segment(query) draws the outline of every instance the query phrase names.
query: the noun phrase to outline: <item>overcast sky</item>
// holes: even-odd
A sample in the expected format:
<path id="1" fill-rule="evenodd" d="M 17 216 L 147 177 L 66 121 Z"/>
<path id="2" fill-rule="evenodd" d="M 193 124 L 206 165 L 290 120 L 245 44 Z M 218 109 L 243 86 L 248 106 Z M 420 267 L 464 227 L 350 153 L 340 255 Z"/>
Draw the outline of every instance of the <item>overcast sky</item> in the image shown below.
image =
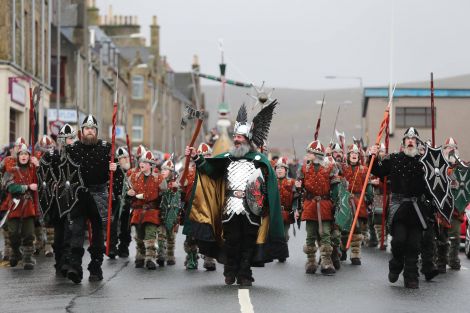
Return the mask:
<path id="1" fill-rule="evenodd" d="M 470 0 L 395 0 L 392 11 L 392 0 L 178 0 L 97 0 L 102 15 L 106 13 L 109 5 L 113 5 L 113 13 L 117 15 L 137 15 L 143 27 L 142 31 L 148 38 L 151 15 L 157 15 L 161 33 L 161 53 L 167 57 L 172 67 L 177 71 L 189 71 L 193 53 L 199 55 L 202 73 L 217 74 L 220 55 L 218 40 L 223 37 L 228 78 L 258 83 L 264 80 L 271 86 L 307 89 L 317 89 L 359 86 L 358 80 L 326 80 L 325 75 L 358 76 L 363 78 L 364 86 L 387 85 L 390 79 L 390 51 L 393 51 L 393 81 L 402 82 L 427 80 L 432 70 L 437 78 L 470 73 Z M 392 28 L 394 41 L 392 50 L 391 45 Z"/>

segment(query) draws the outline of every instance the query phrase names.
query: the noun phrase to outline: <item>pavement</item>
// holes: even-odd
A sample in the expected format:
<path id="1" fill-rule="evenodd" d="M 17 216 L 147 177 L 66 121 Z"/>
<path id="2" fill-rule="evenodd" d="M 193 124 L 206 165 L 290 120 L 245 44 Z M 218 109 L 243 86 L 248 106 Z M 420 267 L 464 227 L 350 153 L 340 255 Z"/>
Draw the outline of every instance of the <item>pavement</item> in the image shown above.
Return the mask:
<path id="1" fill-rule="evenodd" d="M 184 257 L 183 246 L 184 236 L 178 233 L 176 249 L 177 262 L 175 266 L 159 268 L 155 271 L 134 268 L 133 252 L 129 259 L 104 260 L 104 281 L 96 283 L 88 282 L 87 264 L 89 260 L 88 255 L 84 260 L 84 281 L 76 285 L 64 278 L 56 277 L 52 258 L 38 257 L 34 271 L 24 271 L 22 267 L 10 268 L 5 264 L 0 265 L 0 312 L 140 312 L 159 312 L 250 313 L 301 312 L 330 313 L 341 312 L 356 313 L 376 312 L 411 313 L 420 312 L 431 313 L 436 312 L 470 313 L 470 261 L 461 253 L 462 269 L 437 276 L 432 282 L 420 281 L 420 290 L 404 289 L 402 276 L 395 285 L 387 281 L 389 253 L 373 248 L 363 248 L 362 266 L 352 266 L 349 261 L 342 262 L 342 267 L 335 276 L 307 275 L 304 270 L 305 258 L 302 248 L 305 238 L 305 232 L 303 228 L 289 241 L 290 257 L 286 263 L 273 262 L 264 267 L 254 269 L 255 284 L 251 287 L 225 286 L 220 263 L 215 272 L 205 272 L 199 259 L 199 270 L 187 271 L 183 265 Z"/>

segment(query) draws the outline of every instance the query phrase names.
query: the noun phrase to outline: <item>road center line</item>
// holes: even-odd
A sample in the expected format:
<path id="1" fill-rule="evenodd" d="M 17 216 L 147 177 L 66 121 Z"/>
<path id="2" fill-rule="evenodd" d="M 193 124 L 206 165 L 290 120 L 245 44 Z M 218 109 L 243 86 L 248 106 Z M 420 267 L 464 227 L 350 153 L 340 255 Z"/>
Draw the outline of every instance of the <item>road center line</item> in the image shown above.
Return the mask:
<path id="1" fill-rule="evenodd" d="M 249 289 L 239 289 L 238 291 L 238 295 L 241 313 L 254 313 L 254 311 L 250 298 L 249 293 Z"/>

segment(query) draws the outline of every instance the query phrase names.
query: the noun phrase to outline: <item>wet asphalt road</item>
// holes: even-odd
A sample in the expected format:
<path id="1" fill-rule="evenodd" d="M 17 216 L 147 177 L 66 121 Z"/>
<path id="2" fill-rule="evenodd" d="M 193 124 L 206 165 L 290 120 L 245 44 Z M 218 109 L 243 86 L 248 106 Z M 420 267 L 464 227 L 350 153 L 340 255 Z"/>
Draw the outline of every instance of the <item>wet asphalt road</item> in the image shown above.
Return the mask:
<path id="1" fill-rule="evenodd" d="M 421 281 L 419 290 L 404 290 L 402 277 L 395 285 L 387 281 L 387 264 L 390 254 L 371 248 L 363 248 L 363 266 L 351 266 L 349 261 L 343 262 L 341 270 L 333 277 L 326 277 L 319 274 L 309 275 L 304 273 L 305 256 L 301 250 L 306 233 L 302 230 L 296 237 L 291 236 L 289 244 L 291 256 L 285 264 L 274 262 L 254 271 L 255 282 L 248 292 L 239 290 L 238 286 L 224 286 L 222 268 L 219 264 L 216 272 L 204 272 L 201 259 L 199 271 L 186 271 L 183 266 L 183 236 L 178 235 L 176 256 L 177 262 L 176 266 L 160 268 L 155 271 L 134 268 L 132 259 L 104 260 L 104 280 L 99 283 L 89 283 L 86 269 L 83 284 L 76 285 L 63 278 L 55 277 L 52 258 L 38 257 L 35 271 L 25 271 L 21 268 L 0 267 L 0 312 L 173 312 L 203 312 L 207 313 L 218 312 L 230 313 L 241 312 L 313 312 L 317 313 L 354 312 L 427 312 L 470 313 L 470 261 L 461 253 L 462 270 L 458 272 L 451 271 L 435 278 L 433 282 Z M 84 269 L 88 261 L 86 257 Z"/>

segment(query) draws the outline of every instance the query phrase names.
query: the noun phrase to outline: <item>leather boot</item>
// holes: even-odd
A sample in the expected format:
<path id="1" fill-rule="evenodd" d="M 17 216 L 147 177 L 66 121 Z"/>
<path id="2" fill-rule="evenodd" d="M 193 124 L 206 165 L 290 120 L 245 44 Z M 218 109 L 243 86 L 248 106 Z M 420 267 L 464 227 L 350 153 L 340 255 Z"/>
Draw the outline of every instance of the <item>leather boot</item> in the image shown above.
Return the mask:
<path id="1" fill-rule="evenodd" d="M 32 246 L 23 246 L 22 251 L 23 249 L 23 268 L 26 270 L 30 270 L 34 269 L 35 261 L 32 255 L 33 255 L 34 251 L 34 247 Z"/>
<path id="2" fill-rule="evenodd" d="M 152 239 L 148 239 L 150 240 L 144 240 L 145 250 L 145 267 L 149 270 L 156 270 L 156 257 L 157 251 L 156 244 L 156 240 Z"/>
<path id="3" fill-rule="evenodd" d="M 320 266 L 321 264 L 321 272 L 323 275 L 330 276 L 334 275 L 336 272 L 331 259 L 331 254 L 333 250 L 332 246 L 326 245 L 320 247 L 320 251 L 321 261 Z"/>
<path id="4" fill-rule="evenodd" d="M 307 274 L 315 274 L 316 271 L 318 266 L 317 264 L 316 255 L 317 247 L 315 246 L 310 246 L 304 245 L 303 250 L 304 252 L 307 256 L 307 261 L 305 265 L 305 270 Z"/>

